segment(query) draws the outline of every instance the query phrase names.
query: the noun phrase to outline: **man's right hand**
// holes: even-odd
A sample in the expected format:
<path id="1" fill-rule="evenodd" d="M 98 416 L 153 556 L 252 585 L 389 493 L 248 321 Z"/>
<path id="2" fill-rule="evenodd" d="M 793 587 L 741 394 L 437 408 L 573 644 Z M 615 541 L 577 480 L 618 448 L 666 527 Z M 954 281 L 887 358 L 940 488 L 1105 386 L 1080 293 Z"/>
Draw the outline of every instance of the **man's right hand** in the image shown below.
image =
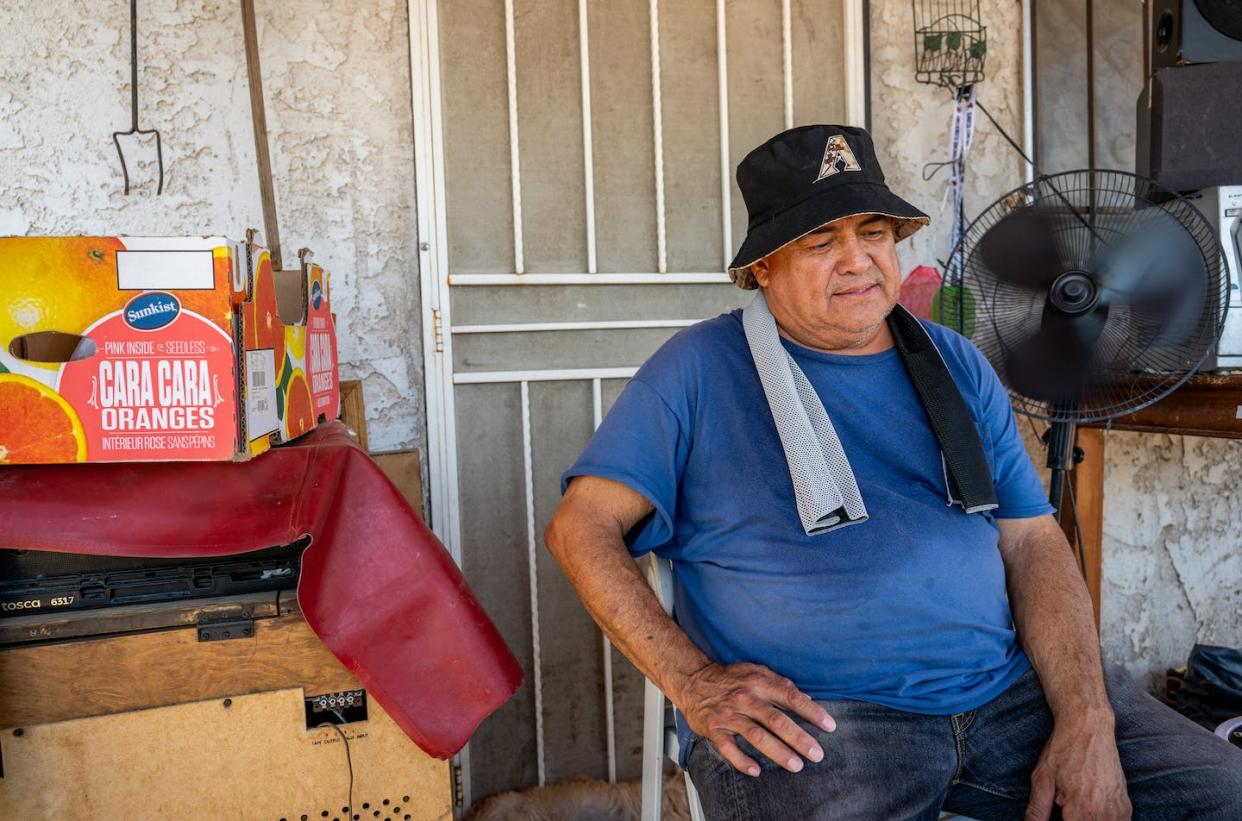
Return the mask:
<path id="1" fill-rule="evenodd" d="M 656 683 L 685 715 L 691 729 L 714 744 L 727 761 L 741 772 L 758 777 L 761 767 L 740 749 L 735 737 L 742 736 L 761 754 L 793 773 L 803 769 L 803 759 L 822 761 L 823 749 L 790 716 L 795 714 L 830 732 L 836 724 L 825 710 L 787 679 L 762 666 L 753 664 L 713 665 L 665 611 L 631 557 L 623 536 L 655 509 L 648 499 L 621 482 L 592 476 L 574 478 L 545 534 L 545 541 L 589 611 L 616 646 L 650 679 Z"/>
<path id="2" fill-rule="evenodd" d="M 739 747 L 736 738 L 741 736 L 757 751 L 790 772 L 800 772 L 804 765 L 803 758 L 819 763 L 825 755 L 818 742 L 798 725 L 785 711 L 791 712 L 830 732 L 836 728 L 834 719 L 791 681 L 758 664 L 715 665 L 710 664 L 687 676 L 673 699 L 693 732 L 714 744 L 722 756 L 739 771 L 755 777 L 760 773 L 760 766 Z"/>

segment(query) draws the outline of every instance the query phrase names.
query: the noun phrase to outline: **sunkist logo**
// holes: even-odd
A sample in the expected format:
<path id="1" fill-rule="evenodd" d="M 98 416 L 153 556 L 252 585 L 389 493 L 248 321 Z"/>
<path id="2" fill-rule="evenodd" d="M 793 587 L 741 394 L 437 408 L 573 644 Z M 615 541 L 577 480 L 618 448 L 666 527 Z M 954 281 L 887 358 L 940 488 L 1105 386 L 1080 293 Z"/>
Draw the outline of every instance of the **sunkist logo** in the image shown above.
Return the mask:
<path id="1" fill-rule="evenodd" d="M 139 331 L 153 331 L 165 327 L 175 320 L 180 313 L 181 305 L 177 297 L 165 292 L 146 292 L 133 298 L 124 308 L 123 317 L 127 325 Z"/>

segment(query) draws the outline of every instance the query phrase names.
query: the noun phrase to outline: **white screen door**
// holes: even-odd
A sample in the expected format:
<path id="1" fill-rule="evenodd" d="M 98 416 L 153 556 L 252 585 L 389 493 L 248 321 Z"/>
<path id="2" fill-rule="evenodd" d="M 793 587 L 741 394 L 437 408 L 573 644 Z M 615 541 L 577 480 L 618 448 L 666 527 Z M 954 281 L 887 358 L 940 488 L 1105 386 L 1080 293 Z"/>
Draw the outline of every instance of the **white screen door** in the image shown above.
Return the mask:
<path id="1" fill-rule="evenodd" d="M 527 672 L 517 696 L 478 729 L 465 756 L 465 803 L 496 792 L 579 776 L 621 780 L 638 778 L 643 679 L 602 637 L 543 548 L 541 533 L 559 498 L 559 476 L 577 456 L 629 375 L 677 329 L 744 304 L 748 296 L 730 284 L 724 270 L 746 230 L 746 211 L 733 180 L 734 167 L 745 153 L 785 127 L 816 122 L 862 123 L 865 95 L 862 0 L 410 0 L 411 55 L 422 282 L 432 524 Z"/>

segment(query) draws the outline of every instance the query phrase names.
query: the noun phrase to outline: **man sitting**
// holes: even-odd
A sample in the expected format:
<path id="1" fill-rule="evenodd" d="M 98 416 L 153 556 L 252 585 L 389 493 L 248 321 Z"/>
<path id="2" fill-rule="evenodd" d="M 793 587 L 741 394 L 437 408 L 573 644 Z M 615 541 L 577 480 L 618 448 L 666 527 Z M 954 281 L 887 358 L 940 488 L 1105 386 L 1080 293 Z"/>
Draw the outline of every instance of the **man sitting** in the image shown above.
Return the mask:
<path id="1" fill-rule="evenodd" d="M 1048 818 L 1059 805 L 1067 819 L 1136 818 L 1242 819 L 1242 752 L 1165 708 L 1119 674 L 1104 678 L 1088 594 L 1021 441 L 1005 389 L 985 359 L 965 338 L 896 308 L 900 278 L 895 243 L 927 224 L 929 218 L 888 190 L 866 131 L 823 124 L 785 131 L 750 153 L 737 170 L 751 222 L 730 274 L 740 287 L 761 290 L 750 307 L 703 322 L 676 335 L 640 368 L 564 481 L 567 490 L 545 538 L 597 623 L 628 657 L 677 707 L 683 758 L 711 819 L 846 819 L 935 818 L 944 808 L 978 818 Z M 675 568 L 675 622 L 667 617 L 631 560 L 652 549 Z"/>

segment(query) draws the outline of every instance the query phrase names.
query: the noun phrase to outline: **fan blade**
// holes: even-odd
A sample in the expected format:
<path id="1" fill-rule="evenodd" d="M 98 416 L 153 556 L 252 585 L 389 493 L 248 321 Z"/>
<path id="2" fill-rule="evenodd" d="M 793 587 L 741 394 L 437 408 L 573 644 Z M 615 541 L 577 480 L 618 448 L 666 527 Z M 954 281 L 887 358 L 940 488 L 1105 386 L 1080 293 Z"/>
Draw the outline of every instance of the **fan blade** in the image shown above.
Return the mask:
<path id="1" fill-rule="evenodd" d="M 1108 318 L 1108 306 L 1098 306 L 1086 314 L 1068 315 L 1046 303 L 1040 330 L 1005 352 L 1005 370 L 1014 389 L 1029 398 L 1054 403 L 1074 402 L 1089 384 L 1095 349 Z"/>
<path id="2" fill-rule="evenodd" d="M 1194 335 L 1199 327 L 1206 308 L 1209 278 L 1203 252 L 1192 234 L 1172 215 L 1160 208 L 1149 208 L 1141 213 L 1134 228 L 1121 240 L 1099 253 L 1099 263 L 1092 265 L 1101 303 L 1127 308 L 1143 319 L 1151 339 L 1142 339 L 1142 347 L 1177 345 Z"/>
<path id="3" fill-rule="evenodd" d="M 1049 214 L 1038 208 L 1028 207 L 1009 213 L 983 235 L 979 245 L 982 261 L 1000 280 L 1012 285 L 1029 289 L 1046 290 L 1064 268 L 1055 237 L 1054 224 Z"/>

